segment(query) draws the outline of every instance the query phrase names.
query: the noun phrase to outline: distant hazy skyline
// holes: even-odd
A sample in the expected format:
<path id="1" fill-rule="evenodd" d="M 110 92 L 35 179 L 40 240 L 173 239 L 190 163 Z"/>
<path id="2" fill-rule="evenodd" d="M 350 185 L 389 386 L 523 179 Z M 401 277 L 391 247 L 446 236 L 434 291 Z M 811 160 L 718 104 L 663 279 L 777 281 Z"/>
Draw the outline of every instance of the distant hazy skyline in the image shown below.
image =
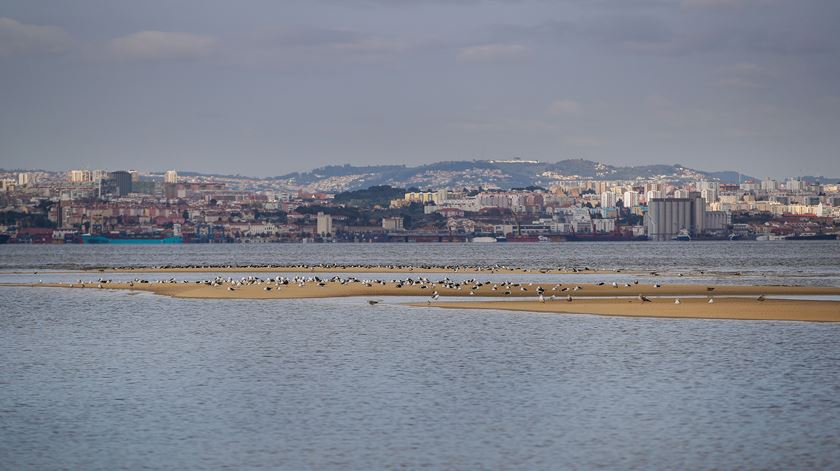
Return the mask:
<path id="1" fill-rule="evenodd" d="M 840 2 L 833 0 L 255 0 L 231 1 L 5 0 L 0 8 L 0 167 L 63 169 L 74 167 L 196 170 L 209 173 L 276 175 L 332 164 L 420 164 L 443 160 L 500 159 L 516 157 L 546 161 L 581 158 L 617 165 L 678 164 L 705 170 L 735 170 L 757 176 L 840 175 Z"/>

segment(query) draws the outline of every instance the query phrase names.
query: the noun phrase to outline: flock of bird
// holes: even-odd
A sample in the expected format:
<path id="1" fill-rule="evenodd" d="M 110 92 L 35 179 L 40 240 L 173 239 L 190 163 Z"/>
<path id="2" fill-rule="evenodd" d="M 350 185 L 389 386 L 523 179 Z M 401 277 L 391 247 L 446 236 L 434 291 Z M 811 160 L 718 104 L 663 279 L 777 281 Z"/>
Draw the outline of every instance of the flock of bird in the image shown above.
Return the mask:
<path id="1" fill-rule="evenodd" d="M 366 287 L 385 287 L 390 285 L 398 289 L 405 287 L 416 287 L 422 290 L 430 289 L 429 303 L 439 300 L 442 290 L 458 291 L 474 297 L 480 289 L 487 286 L 494 292 L 499 292 L 508 297 L 516 290 L 523 294 L 532 290 L 541 304 L 549 300 L 559 300 L 563 299 L 567 302 L 573 302 L 572 293 L 584 290 L 581 285 L 565 286 L 561 283 L 556 283 L 548 292 L 541 284 L 534 287 L 534 283 L 522 283 L 511 281 L 480 281 L 476 278 L 458 281 L 453 280 L 448 277 L 435 281 L 423 276 L 388 280 L 359 278 L 352 276 L 344 277 L 336 275 L 328 278 L 316 276 L 280 276 L 263 278 L 252 275 L 238 278 L 217 276 L 211 279 L 192 281 L 184 280 L 178 281 L 174 278 L 153 281 L 137 278 L 126 283 L 130 288 L 138 284 L 196 284 L 214 287 L 223 287 L 230 292 L 248 286 L 261 286 L 264 291 L 279 291 L 282 287 L 293 286 L 301 287 L 314 286 L 324 287 L 332 283 L 342 285 L 360 284 Z M 98 280 L 85 282 L 80 279 L 75 283 L 82 287 L 95 284 L 99 288 L 105 288 L 109 283 L 113 285 L 114 280 L 99 278 Z M 610 282 L 609 286 L 631 288 L 639 285 L 638 280 L 631 283 Z M 712 295 L 715 287 L 707 287 L 709 305 L 716 301 Z M 652 299 L 640 293 L 637 299 L 642 303 L 653 303 Z M 380 300 L 368 300 L 369 305 L 379 304 Z M 761 295 L 755 300 L 761 302 L 766 300 L 765 295 Z M 661 283 L 653 283 L 652 288 L 662 288 Z M 597 282 L 594 286 L 606 286 L 607 282 Z M 673 304 L 681 304 L 681 299 L 676 297 Z M 449 293 L 456 296 L 460 293 Z M 70 287 L 76 286 L 71 282 Z"/>
<path id="2" fill-rule="evenodd" d="M 514 267 L 500 264 L 486 265 L 452 264 L 437 265 L 431 264 L 420 264 L 416 265 L 398 264 L 333 264 L 292 264 L 286 265 L 264 264 L 229 265 L 159 265 L 146 267 L 132 266 L 124 266 L 108 267 L 107 270 L 118 271 L 132 271 L 153 270 L 157 271 L 174 270 L 296 270 L 304 271 L 317 270 L 334 270 L 341 271 L 366 270 L 405 271 L 442 270 L 456 272 L 460 271 L 477 272 L 513 271 L 526 273 L 530 272 L 547 273 L 554 271 L 576 273 L 582 273 L 596 271 L 590 267 L 562 266 L 547 268 L 532 268 Z M 621 273 L 622 269 L 613 269 L 612 272 Z M 107 268 L 99 268 L 101 272 Z"/>

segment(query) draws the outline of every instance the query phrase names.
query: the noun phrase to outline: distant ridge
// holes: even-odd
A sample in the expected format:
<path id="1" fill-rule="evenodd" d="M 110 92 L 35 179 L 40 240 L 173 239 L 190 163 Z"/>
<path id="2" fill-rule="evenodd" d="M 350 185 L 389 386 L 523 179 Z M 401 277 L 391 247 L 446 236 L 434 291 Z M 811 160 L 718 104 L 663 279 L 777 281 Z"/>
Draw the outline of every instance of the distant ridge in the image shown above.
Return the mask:
<path id="1" fill-rule="evenodd" d="M 412 167 L 404 165 L 363 166 L 339 165 L 321 167 L 308 172 L 296 172 L 275 177 L 291 185 L 326 191 L 343 191 L 360 189 L 376 185 L 389 185 L 398 187 L 439 188 L 444 187 L 455 188 L 480 186 L 505 189 L 532 186 L 548 186 L 561 180 L 582 179 L 624 180 L 660 177 L 674 181 L 712 180 L 724 183 L 736 183 L 755 178 L 732 171 L 708 172 L 677 165 L 614 166 L 582 159 L 570 159 L 551 163 L 513 159 L 501 160 L 446 161 Z"/>

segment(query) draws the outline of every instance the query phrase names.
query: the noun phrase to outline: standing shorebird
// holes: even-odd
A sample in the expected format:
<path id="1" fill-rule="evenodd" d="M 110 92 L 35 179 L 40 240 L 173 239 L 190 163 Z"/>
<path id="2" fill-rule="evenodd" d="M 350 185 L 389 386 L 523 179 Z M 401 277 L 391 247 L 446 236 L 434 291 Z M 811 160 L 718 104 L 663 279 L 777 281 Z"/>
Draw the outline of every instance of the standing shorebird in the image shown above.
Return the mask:
<path id="1" fill-rule="evenodd" d="M 756 300 L 760 302 L 762 302 L 766 300 L 766 298 L 764 294 L 761 294 Z"/>
<path id="2" fill-rule="evenodd" d="M 648 302 L 652 302 L 650 299 L 645 296 L 639 293 L 638 298 L 642 303 Z"/>
<path id="3" fill-rule="evenodd" d="M 674 304 L 681 304 L 681 300 L 679 298 L 675 298 Z"/>

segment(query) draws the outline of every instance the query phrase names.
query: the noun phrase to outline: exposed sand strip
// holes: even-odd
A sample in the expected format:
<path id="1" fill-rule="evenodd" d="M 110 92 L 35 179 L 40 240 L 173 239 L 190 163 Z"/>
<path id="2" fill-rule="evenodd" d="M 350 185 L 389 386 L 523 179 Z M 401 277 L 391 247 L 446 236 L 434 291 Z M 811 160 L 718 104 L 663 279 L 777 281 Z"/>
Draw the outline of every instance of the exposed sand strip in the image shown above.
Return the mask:
<path id="1" fill-rule="evenodd" d="M 760 302 L 752 299 L 736 298 L 716 298 L 714 304 L 710 304 L 704 299 L 681 299 L 681 304 L 674 304 L 674 298 L 658 298 L 649 303 L 642 303 L 637 300 L 601 299 L 590 299 L 570 302 L 562 301 L 549 301 L 542 303 L 535 301 L 488 301 L 466 302 L 444 302 L 432 303 L 433 307 L 453 309 L 484 309 L 573 314 L 588 314 L 612 316 L 678 318 L 806 321 L 819 322 L 840 322 L 840 301 L 811 301 L 770 299 Z M 426 303 L 414 303 L 413 306 L 429 307 Z"/>
<path id="2" fill-rule="evenodd" d="M 668 285 L 657 287 L 646 285 L 619 286 L 587 284 L 533 284 L 505 285 L 486 283 L 479 287 L 471 283 L 461 283 L 459 288 L 430 282 L 399 286 L 392 282 L 368 282 L 308 281 L 301 286 L 295 283 L 283 284 L 258 280 L 244 282 L 199 283 L 191 282 L 97 282 L 4 284 L 0 286 L 48 287 L 82 289 L 111 289 L 149 292 L 179 298 L 206 299 L 289 299 L 363 296 L 369 299 L 391 296 L 411 296 L 428 297 L 429 301 L 410 305 L 462 309 L 496 309 L 537 312 L 572 313 L 648 317 L 667 317 L 739 319 L 791 320 L 834 322 L 840 321 L 840 302 L 832 301 L 757 299 L 759 295 L 777 296 L 790 295 L 840 295 L 840 288 L 829 287 L 700 285 Z M 432 299 L 432 294 L 437 293 L 439 297 L 468 297 L 472 291 L 474 296 L 529 299 L 516 301 L 475 301 L 443 302 Z M 674 304 L 675 297 L 698 296 L 700 298 L 682 298 L 680 304 Z M 640 302 L 638 295 L 650 296 L 651 302 Z M 540 286 L 544 291 L 545 303 L 538 300 Z M 724 296 L 749 296 L 749 298 L 728 298 Z M 709 305 L 707 297 L 714 297 L 714 302 Z M 633 298 L 613 298 L 616 296 L 633 296 Z M 590 297 L 601 297 L 606 299 L 585 299 Z M 573 300 L 567 301 L 569 294 Z"/>

